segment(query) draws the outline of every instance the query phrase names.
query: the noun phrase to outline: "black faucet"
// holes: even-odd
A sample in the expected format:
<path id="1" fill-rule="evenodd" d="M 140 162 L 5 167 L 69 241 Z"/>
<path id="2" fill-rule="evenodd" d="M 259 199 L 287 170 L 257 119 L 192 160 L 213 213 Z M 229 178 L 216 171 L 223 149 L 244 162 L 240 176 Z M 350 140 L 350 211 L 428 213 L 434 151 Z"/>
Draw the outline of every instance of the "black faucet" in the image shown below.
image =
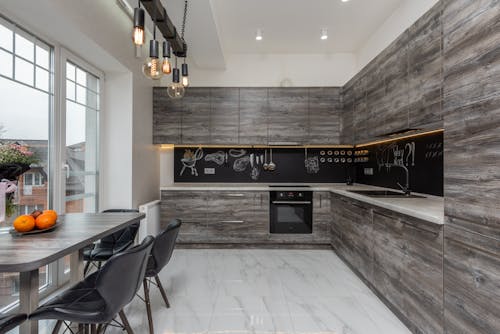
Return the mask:
<path id="1" fill-rule="evenodd" d="M 387 163 L 386 166 L 386 167 L 390 168 L 391 167 L 399 167 L 405 170 L 406 176 L 406 182 L 405 186 L 401 185 L 398 181 L 397 184 L 401 189 L 406 196 L 412 195 L 411 194 L 410 185 L 410 181 L 409 172 L 408 168 L 401 163 L 402 164 L 391 164 Z"/>

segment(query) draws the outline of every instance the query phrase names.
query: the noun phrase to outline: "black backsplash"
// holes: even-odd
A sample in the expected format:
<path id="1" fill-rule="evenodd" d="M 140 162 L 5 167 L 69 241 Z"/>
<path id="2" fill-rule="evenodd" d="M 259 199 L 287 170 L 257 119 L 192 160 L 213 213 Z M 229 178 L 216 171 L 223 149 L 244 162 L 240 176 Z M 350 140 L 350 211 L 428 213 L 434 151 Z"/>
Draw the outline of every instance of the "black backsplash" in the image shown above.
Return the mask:
<path id="1" fill-rule="evenodd" d="M 394 152 L 399 150 L 402 155 L 404 165 L 408 168 L 410 176 L 410 188 L 412 191 L 434 195 L 443 196 L 443 132 L 427 135 L 385 143 L 362 148 L 357 148 L 356 151 L 364 150 L 368 150 L 368 154 L 355 157 L 359 160 L 364 157 L 368 157 L 368 162 L 356 162 L 356 182 L 366 184 L 390 188 L 399 189 L 397 182 L 405 185 L 405 172 L 402 168 L 396 167 L 386 168 L 384 163 L 395 163 Z M 373 168 L 373 175 L 365 175 L 365 168 Z"/>
<path id="2" fill-rule="evenodd" d="M 202 148 L 201 159 L 197 160 L 193 171 L 187 166 L 181 175 L 184 166 L 182 160 L 186 151 L 196 152 L 199 147 L 175 147 L 174 152 L 174 182 L 205 183 L 215 182 L 222 183 L 343 183 L 353 174 L 354 182 L 384 187 L 398 189 L 397 182 L 405 184 L 405 171 L 399 167 L 386 168 L 385 163 L 395 164 L 394 152 L 399 150 L 402 155 L 403 162 L 410 172 L 410 187 L 412 191 L 440 196 L 443 196 L 443 132 L 354 149 L 338 148 L 308 148 L 308 158 L 318 157 L 319 169 L 316 173 L 308 173 L 305 166 L 305 150 L 301 148 L 273 148 L 273 161 L 276 165 L 276 170 L 272 172 L 263 170 L 262 161 L 257 167 L 259 174 L 257 179 L 252 179 L 252 169 L 249 162 L 244 170 L 239 172 L 234 169 L 235 161 L 239 159 L 228 154 L 228 162 L 220 165 L 213 161 L 206 161 L 207 155 L 218 152 L 229 153 L 230 148 Z M 264 155 L 265 149 L 261 148 L 244 148 L 245 152 L 243 156 L 249 158 L 252 153 L 259 156 Z M 205 174 L 205 168 L 214 169 L 215 174 Z M 365 175 L 365 168 L 372 169 L 374 175 Z"/>
<path id="3" fill-rule="evenodd" d="M 234 170 L 234 163 L 239 158 L 228 156 L 228 163 L 219 165 L 215 162 L 205 160 L 207 155 L 220 151 L 225 153 L 229 152 L 229 148 L 202 148 L 203 152 L 202 158 L 196 161 L 195 168 L 199 176 L 195 176 L 188 166 L 181 175 L 182 170 L 184 166 L 182 160 L 186 150 L 196 151 L 198 147 L 187 148 L 175 147 L 174 152 L 174 182 L 205 182 L 260 183 L 327 183 L 346 182 L 348 174 L 352 169 L 347 161 L 353 161 L 352 150 L 343 148 L 308 148 L 308 158 L 318 157 L 319 169 L 316 173 L 308 173 L 305 166 L 305 150 L 301 148 L 273 148 L 273 161 L 276 165 L 275 171 L 264 171 L 261 163 L 256 167 L 260 171 L 259 176 L 256 180 L 252 180 L 251 173 L 252 169 L 249 163 L 244 170 L 240 172 Z M 249 157 L 252 153 L 259 156 L 264 155 L 265 148 L 243 148 L 246 152 L 244 156 Z M 204 174 L 205 168 L 215 168 L 215 175 Z M 267 149 L 269 161 L 269 149 Z"/>

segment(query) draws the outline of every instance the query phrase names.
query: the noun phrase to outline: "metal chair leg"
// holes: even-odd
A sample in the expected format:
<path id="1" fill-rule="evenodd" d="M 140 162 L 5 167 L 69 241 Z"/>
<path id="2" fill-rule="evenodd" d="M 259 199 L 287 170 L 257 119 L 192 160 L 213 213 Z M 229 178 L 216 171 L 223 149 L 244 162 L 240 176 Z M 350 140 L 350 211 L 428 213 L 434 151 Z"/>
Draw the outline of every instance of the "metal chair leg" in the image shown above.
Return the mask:
<path id="1" fill-rule="evenodd" d="M 149 330 L 150 334 L 154 334 L 154 329 L 152 315 L 150 300 L 149 291 L 148 281 L 145 277 L 143 280 L 144 293 L 144 297 L 146 305 L 148 321 L 149 325 Z"/>
<path id="2" fill-rule="evenodd" d="M 52 334 L 58 334 L 63 323 L 64 322 L 60 320 L 59 319 L 56 323 L 52 332 Z"/>
<path id="3" fill-rule="evenodd" d="M 97 328 L 96 324 L 91 324 L 90 327 L 90 333 L 93 334 L 97 334 Z"/>
<path id="4" fill-rule="evenodd" d="M 84 277 L 86 276 L 90 267 L 91 262 L 90 260 L 86 262 L 84 269 Z"/>
<path id="5" fill-rule="evenodd" d="M 124 326 L 128 334 L 134 334 L 133 330 L 132 329 L 124 312 L 122 311 L 124 310 L 120 310 L 119 315 Z"/>
<path id="6" fill-rule="evenodd" d="M 163 298 L 167 308 L 170 308 L 170 305 L 167 297 L 166 292 L 163 286 L 162 285 L 158 275 L 155 275 L 154 277 L 157 285 Z"/>

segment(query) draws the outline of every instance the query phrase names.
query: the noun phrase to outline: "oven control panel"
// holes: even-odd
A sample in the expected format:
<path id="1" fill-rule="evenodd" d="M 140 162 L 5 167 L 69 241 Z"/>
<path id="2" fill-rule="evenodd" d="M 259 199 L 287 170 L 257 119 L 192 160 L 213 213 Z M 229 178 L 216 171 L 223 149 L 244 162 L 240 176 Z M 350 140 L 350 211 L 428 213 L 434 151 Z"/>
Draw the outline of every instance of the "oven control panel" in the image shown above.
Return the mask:
<path id="1" fill-rule="evenodd" d="M 271 198 L 275 200 L 284 201 L 298 201 L 311 200 L 312 198 L 312 192 L 308 191 L 274 191 L 276 192 L 271 192 Z"/>

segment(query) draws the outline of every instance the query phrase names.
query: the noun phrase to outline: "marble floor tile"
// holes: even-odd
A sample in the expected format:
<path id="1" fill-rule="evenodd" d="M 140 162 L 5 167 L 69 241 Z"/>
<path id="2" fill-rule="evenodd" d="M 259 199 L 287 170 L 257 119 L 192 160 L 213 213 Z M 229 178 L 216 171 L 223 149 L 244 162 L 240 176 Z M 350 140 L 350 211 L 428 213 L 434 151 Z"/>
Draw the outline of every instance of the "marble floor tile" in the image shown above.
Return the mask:
<path id="1" fill-rule="evenodd" d="M 156 334 L 410 334 L 409 330 L 331 250 L 239 249 L 196 250 L 176 249 L 168 266 L 159 274 L 166 291 L 172 308 L 167 309 L 156 287 L 151 285 L 151 302 Z M 137 297 L 124 309 L 136 334 L 149 334 L 144 302 Z M 40 334 L 50 333 L 54 322 L 42 321 L 40 325 Z M 120 328 L 111 328 L 105 333 L 112 334 L 123 333 Z M 11 334 L 19 333 L 15 329 Z"/>

